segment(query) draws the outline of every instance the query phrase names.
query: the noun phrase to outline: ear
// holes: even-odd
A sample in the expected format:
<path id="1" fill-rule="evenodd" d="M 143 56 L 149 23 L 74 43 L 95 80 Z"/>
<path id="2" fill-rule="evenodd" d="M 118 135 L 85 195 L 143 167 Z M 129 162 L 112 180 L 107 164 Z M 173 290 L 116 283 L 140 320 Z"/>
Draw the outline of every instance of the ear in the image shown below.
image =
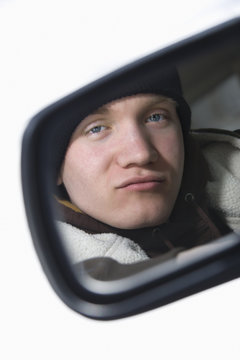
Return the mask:
<path id="1" fill-rule="evenodd" d="M 57 179 L 57 185 L 61 185 L 63 182 L 62 177 L 60 174 Z"/>
<path id="2" fill-rule="evenodd" d="M 57 180 L 56 184 L 57 182 L 57 186 L 62 185 L 63 183 L 63 171 L 65 160 L 65 158 L 62 163 L 58 174 Z"/>
<path id="3" fill-rule="evenodd" d="M 63 184 L 63 163 L 62 165 L 59 172 L 57 179 L 57 184 L 59 187 L 59 185 Z"/>

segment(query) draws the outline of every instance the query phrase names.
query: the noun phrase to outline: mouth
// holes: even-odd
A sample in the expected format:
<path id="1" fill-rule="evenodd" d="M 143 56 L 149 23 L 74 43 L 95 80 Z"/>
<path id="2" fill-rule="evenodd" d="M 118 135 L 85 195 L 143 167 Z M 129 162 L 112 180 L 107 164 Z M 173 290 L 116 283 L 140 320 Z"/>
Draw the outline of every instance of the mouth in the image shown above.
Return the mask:
<path id="1" fill-rule="evenodd" d="M 162 186 L 162 185 L 166 180 L 166 178 L 162 176 L 161 177 L 157 176 L 146 176 L 144 177 L 135 177 L 128 179 L 120 184 L 121 185 L 116 188 L 121 189 L 131 190 L 140 191 L 157 189 Z"/>

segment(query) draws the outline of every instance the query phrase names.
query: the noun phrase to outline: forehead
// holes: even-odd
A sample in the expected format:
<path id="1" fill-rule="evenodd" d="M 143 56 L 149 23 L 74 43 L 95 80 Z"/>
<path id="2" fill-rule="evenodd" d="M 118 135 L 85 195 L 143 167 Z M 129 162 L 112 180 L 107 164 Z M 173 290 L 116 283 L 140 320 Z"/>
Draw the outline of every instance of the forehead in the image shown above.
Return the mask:
<path id="1" fill-rule="evenodd" d="M 168 104 L 174 106 L 176 106 L 176 102 L 172 99 L 171 98 L 156 94 L 136 94 L 138 95 L 133 95 L 115 100 L 106 104 L 105 104 L 94 111 L 93 111 L 89 116 L 97 114 L 105 114 L 116 111 L 121 110 L 130 106 L 137 108 L 139 108 L 147 106 L 153 106 L 157 104 L 162 103 Z"/>

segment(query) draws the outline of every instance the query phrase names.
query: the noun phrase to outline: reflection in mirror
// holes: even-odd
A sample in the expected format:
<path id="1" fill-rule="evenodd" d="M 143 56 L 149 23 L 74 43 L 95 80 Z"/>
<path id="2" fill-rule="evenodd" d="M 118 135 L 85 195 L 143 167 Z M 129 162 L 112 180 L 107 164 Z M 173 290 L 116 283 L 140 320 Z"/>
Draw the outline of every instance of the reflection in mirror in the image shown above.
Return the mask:
<path id="1" fill-rule="evenodd" d="M 153 259 L 162 262 L 175 258 L 184 252 L 191 252 L 192 248 L 201 247 L 227 234 L 240 231 L 240 133 L 234 130 L 240 129 L 240 61 L 239 46 L 226 45 L 214 51 L 177 64 L 160 74 L 154 84 L 150 81 L 139 82 L 133 93 L 123 93 L 117 98 L 107 101 L 82 118 L 72 128 L 68 125 L 63 135 L 66 144 L 63 157 L 58 160 L 58 177 L 56 181 L 56 222 L 62 243 L 71 264 L 76 267 L 82 261 L 91 259 L 90 265 L 94 268 L 94 259 L 101 257 L 112 259 L 121 264 L 138 264 Z M 111 263 L 111 272 L 116 268 Z M 105 272 L 102 264 L 101 271 Z"/>

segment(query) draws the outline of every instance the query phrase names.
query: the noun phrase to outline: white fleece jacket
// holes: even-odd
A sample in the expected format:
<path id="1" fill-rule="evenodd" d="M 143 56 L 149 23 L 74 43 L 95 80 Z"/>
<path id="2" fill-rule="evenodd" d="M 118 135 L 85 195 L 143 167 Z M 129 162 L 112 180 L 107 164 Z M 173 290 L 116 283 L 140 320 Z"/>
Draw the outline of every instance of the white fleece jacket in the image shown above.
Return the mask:
<path id="1" fill-rule="evenodd" d="M 71 262 L 76 263 L 94 257 L 109 257 L 116 260 L 121 263 L 126 264 L 142 261 L 148 259 L 148 257 L 138 244 L 127 238 L 122 237 L 112 233 L 89 234 L 69 224 L 57 221 L 57 224 L 62 236 L 61 236 L 66 253 L 69 255 Z"/>
<path id="2" fill-rule="evenodd" d="M 208 164 L 211 175 L 211 180 L 207 184 L 206 193 L 207 191 L 210 206 L 215 209 L 233 231 L 240 232 L 240 137 L 235 137 L 230 134 L 232 133 L 215 133 L 207 132 L 201 133 L 193 132 L 193 136 L 199 143 L 202 149 L 203 154 Z"/>
<path id="3" fill-rule="evenodd" d="M 202 148 L 203 154 L 209 166 L 211 174 L 211 181 L 207 183 L 207 192 L 210 206 L 216 210 L 225 220 L 231 229 L 236 232 L 240 232 L 240 139 L 229 134 L 224 134 L 208 132 L 200 133 L 196 131 L 191 134 Z M 112 233 L 95 234 L 91 235 L 68 224 L 61 222 L 56 222 L 60 232 L 63 246 L 69 256 L 70 261 L 74 263 L 95 257 L 110 257 L 116 260 L 120 263 L 127 264 L 138 262 L 148 259 L 146 253 L 135 243 L 131 240 Z"/>

